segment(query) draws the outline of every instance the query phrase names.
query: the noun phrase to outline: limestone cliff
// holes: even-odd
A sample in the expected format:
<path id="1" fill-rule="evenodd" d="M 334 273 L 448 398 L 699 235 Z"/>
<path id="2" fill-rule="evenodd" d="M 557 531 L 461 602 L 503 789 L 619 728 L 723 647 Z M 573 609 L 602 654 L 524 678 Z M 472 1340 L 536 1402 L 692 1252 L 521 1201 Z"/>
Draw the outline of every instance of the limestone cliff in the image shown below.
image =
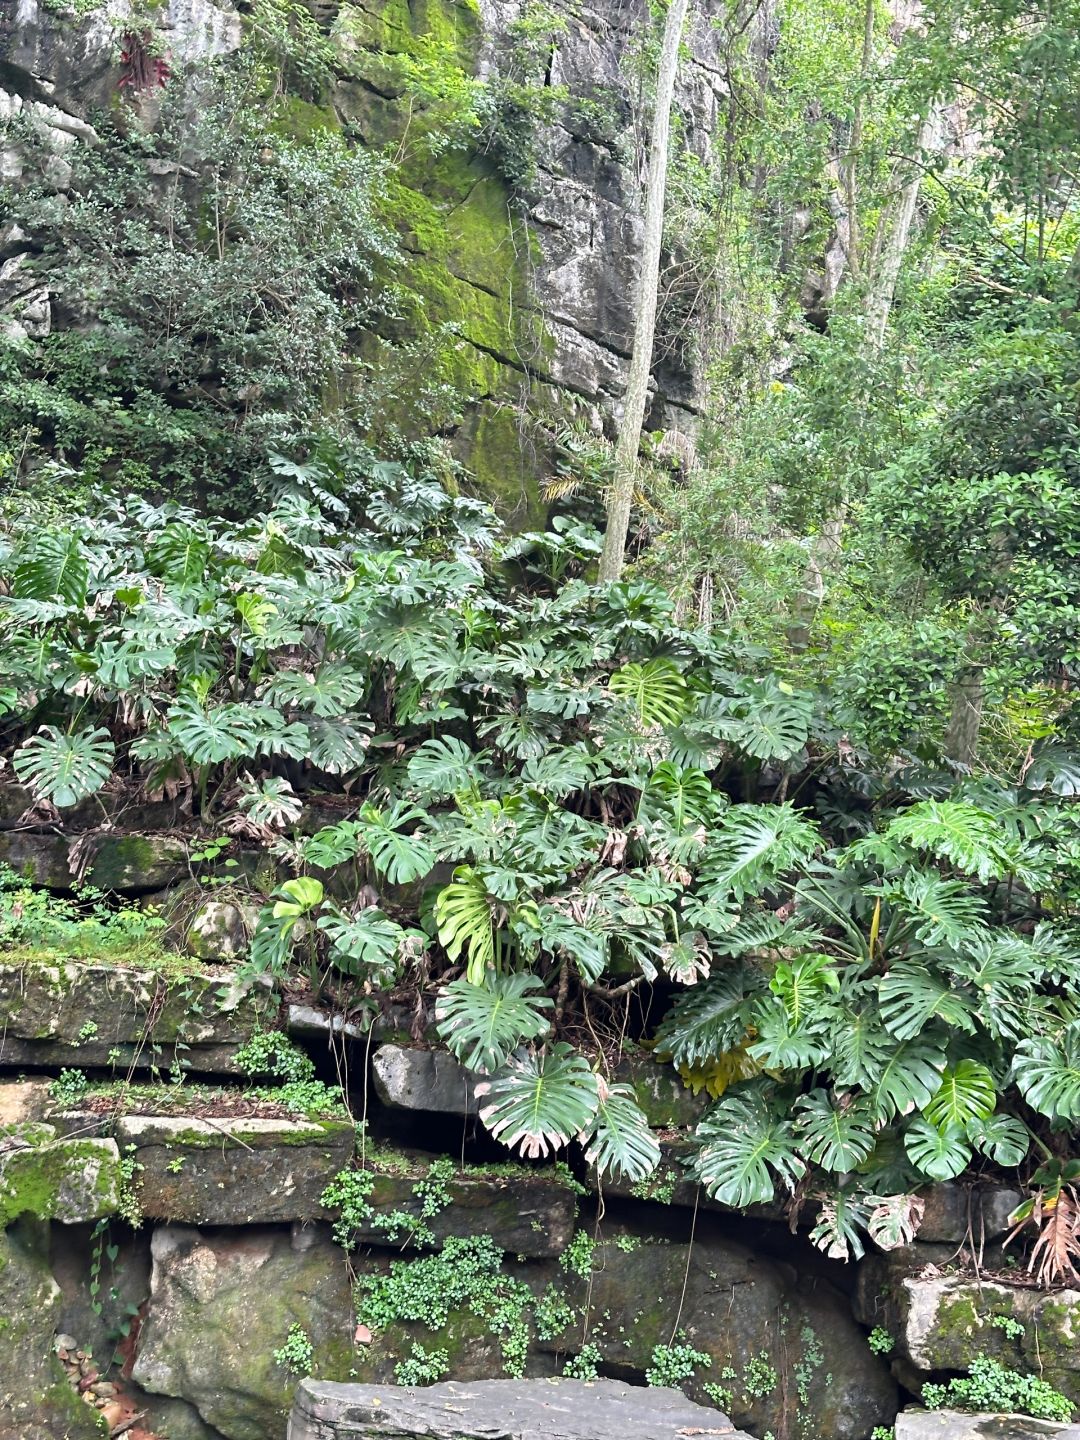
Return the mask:
<path id="1" fill-rule="evenodd" d="M 396 195 L 393 219 L 408 257 L 402 278 L 412 297 L 398 323 L 362 341 L 360 354 L 377 373 L 390 347 L 420 341 L 419 358 L 455 391 L 461 402 L 442 430 L 481 485 L 517 523 L 540 517 L 536 479 L 550 470 L 552 438 L 559 424 L 576 421 L 595 434 L 610 429 L 622 394 L 632 325 L 632 299 L 640 239 L 639 186 L 642 117 L 647 111 L 647 60 L 634 60 L 634 47 L 647 32 L 642 3 L 577 6 L 567 0 L 541 10 L 529 0 L 342 0 L 309 0 L 310 11 L 333 46 L 332 78 L 314 101 L 297 97 L 288 114 L 296 129 L 331 129 L 394 159 Z M 219 0 L 89 0 L 17 0 L 0 21 L 0 118 L 27 117 L 50 135 L 57 187 L 63 191 L 65 156 L 73 146 L 95 144 L 95 118 L 126 105 L 153 124 L 154 95 L 127 82 L 123 37 L 153 34 L 153 52 L 174 85 L 208 56 L 228 54 L 249 43 L 250 6 Z M 484 129 L 467 145 L 415 148 L 416 105 L 386 62 L 394 57 L 445 68 L 457 82 L 519 80 L 500 140 Z M 9 335 L 40 337 L 67 323 L 34 259 L 34 242 L 10 223 L 0 234 L 0 305 Z M 724 93 L 710 2 L 697 10 L 680 83 L 679 107 L 689 147 L 706 158 Z M 702 386 L 691 345 L 676 346 L 659 365 L 649 428 L 694 433 Z M 0 179 L 18 181 L 21 165 L 18 146 L 9 139 Z"/>

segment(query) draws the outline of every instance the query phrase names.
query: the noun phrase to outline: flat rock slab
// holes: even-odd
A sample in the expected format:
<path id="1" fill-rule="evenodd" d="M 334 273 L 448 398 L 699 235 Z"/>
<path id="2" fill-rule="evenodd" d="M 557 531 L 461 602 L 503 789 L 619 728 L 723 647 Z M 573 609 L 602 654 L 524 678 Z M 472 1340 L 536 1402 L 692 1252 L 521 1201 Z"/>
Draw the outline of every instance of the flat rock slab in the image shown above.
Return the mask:
<path id="1" fill-rule="evenodd" d="M 94 835 L 88 845 L 82 847 L 74 864 L 72 854 L 74 839 L 67 835 L 12 830 L 0 832 L 0 862 L 7 864 L 18 875 L 36 885 L 55 890 L 71 890 L 77 870 L 82 881 L 103 890 L 124 894 L 138 894 L 163 888 L 183 878 L 188 869 L 187 848 L 182 842 L 166 836 L 110 833 Z"/>
<path id="2" fill-rule="evenodd" d="M 150 968 L 59 959 L 50 962 L 0 963 L 0 1065 L 62 1065 L 86 1067 L 167 1068 L 175 1054 L 186 1068 L 203 1073 L 238 1074 L 235 1052 L 257 1030 L 271 1027 L 278 1006 L 270 988 L 261 982 L 238 988 L 229 976 L 203 972 L 169 976 Z"/>
<path id="3" fill-rule="evenodd" d="M 1080 1426 L 1069 1425 L 1023 1416 L 1003 1414 L 968 1414 L 960 1412 L 908 1410 L 896 1417 L 895 1440 L 1042 1440 L 1045 1436 L 1053 1440 L 1080 1440 Z"/>
<path id="4" fill-rule="evenodd" d="M 304 1380 L 296 1393 L 287 1440 L 359 1440 L 371 1437 L 423 1437 L 427 1440 L 570 1440 L 684 1440 L 688 1436 L 729 1440 L 751 1440 L 718 1410 L 690 1402 L 678 1391 L 660 1388 L 642 1388 L 611 1380 L 592 1382 L 565 1380 L 451 1382 L 423 1388 L 339 1384 Z"/>
<path id="5" fill-rule="evenodd" d="M 97 1220 L 116 1213 L 120 1205 L 122 1176 L 119 1151 L 115 1140 L 102 1138 L 57 1139 L 54 1127 L 43 1124 L 12 1125 L 0 1131 L 0 1229 L 24 1214 L 71 1224 Z"/>
<path id="6" fill-rule="evenodd" d="M 115 1132 L 121 1148 L 135 1147 L 140 1205 L 146 1217 L 195 1224 L 232 1225 L 309 1220 L 327 1215 L 319 1198 L 334 1176 L 352 1162 L 356 1131 L 352 1121 L 242 1118 L 208 1120 L 182 1116 L 126 1116 L 116 1121 Z"/>
<path id="7" fill-rule="evenodd" d="M 385 1105 L 404 1110 L 469 1115 L 476 1115 L 475 1077 L 446 1051 L 408 1047 L 394 1044 L 379 1046 L 373 1057 L 373 1073 L 376 1092 Z"/>
<path id="8" fill-rule="evenodd" d="M 370 1222 L 352 1232 L 359 1243 L 381 1244 L 409 1242 L 407 1233 L 388 1235 L 385 1222 L 389 1216 L 407 1216 L 426 1228 L 438 1248 L 448 1238 L 483 1234 L 508 1253 L 539 1259 L 559 1257 L 574 1235 L 577 1207 L 572 1186 L 551 1171 L 531 1171 L 523 1166 L 501 1166 L 457 1171 L 439 1185 L 448 1200 L 434 1215 L 422 1219 L 424 1179 L 430 1167 L 410 1156 L 403 1156 L 406 1167 L 381 1168 L 377 1158 L 369 1158 L 367 1167 L 375 1178 L 368 1202 L 372 1213 Z"/>

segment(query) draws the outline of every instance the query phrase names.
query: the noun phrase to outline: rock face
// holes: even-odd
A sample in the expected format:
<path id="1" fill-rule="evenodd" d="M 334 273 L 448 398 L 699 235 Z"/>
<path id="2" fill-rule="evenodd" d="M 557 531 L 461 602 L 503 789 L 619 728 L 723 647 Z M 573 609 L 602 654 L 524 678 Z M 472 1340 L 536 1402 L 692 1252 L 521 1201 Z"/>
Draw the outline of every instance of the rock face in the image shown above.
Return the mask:
<path id="1" fill-rule="evenodd" d="M 706 1384 L 720 1384 L 728 1393 L 725 1404 L 735 1422 L 757 1433 L 810 1434 L 836 1440 L 862 1440 L 875 1425 L 890 1423 L 897 1410 L 897 1390 L 885 1366 L 869 1350 L 840 1293 L 824 1282 L 794 1284 L 783 1268 L 735 1243 L 699 1239 L 693 1246 L 607 1241 L 595 1251 L 591 1275 L 576 1280 L 576 1300 L 588 1301 L 592 1317 L 588 1337 L 609 1365 L 644 1371 L 652 1365 L 654 1348 L 670 1344 L 673 1321 L 672 1297 L 682 1296 L 680 1324 L 688 1343 L 711 1358 L 709 1368 L 700 1368 L 684 1387 L 692 1400 L 707 1401 Z M 571 1332 L 546 1343 L 552 1349 L 581 1340 Z"/>
<path id="2" fill-rule="evenodd" d="M 311 1344 L 312 1373 L 320 1378 L 346 1379 L 351 1369 L 353 1321 L 349 1281 L 343 1254 L 319 1229 L 285 1231 L 258 1227 L 206 1233 L 188 1227 L 162 1226 L 153 1233 L 151 1293 L 132 1378 L 152 1394 L 182 1398 L 195 1407 L 201 1419 L 228 1440 L 268 1440 L 283 1435 L 296 1378 L 285 1362 L 274 1359 L 296 1325 Z"/>
<path id="3" fill-rule="evenodd" d="M 542 515 L 535 472 L 550 469 L 552 426 L 576 420 L 594 433 L 609 430 L 622 402 L 633 330 L 633 298 L 641 245 L 640 155 L 636 145 L 639 79 L 627 59 L 647 21 L 645 3 L 589 8 L 556 3 L 549 33 L 532 62 L 536 113 L 518 116 L 520 154 L 500 168 L 491 135 L 475 148 L 403 156 L 399 231 L 411 261 L 403 275 L 414 296 L 411 340 L 432 346 L 439 372 L 462 398 L 454 426 L 455 448 L 508 518 L 535 524 Z M 120 102 L 119 39 L 129 26 L 151 26 L 175 77 L 200 58 L 229 54 L 244 44 L 247 7 L 224 0 L 170 0 L 147 11 L 124 0 L 109 0 L 73 15 L 40 0 L 20 0 L 0 14 L 0 53 L 4 55 L 0 115 L 26 116 L 50 142 L 49 180 L 61 193 L 70 179 L 72 147 L 99 142 L 91 118 Z M 418 56 L 431 40 L 457 57 L 458 80 L 522 78 L 521 23 L 537 23 L 526 0 L 486 0 L 480 5 L 437 0 L 419 7 L 331 0 L 309 6 L 335 47 L 338 72 L 317 105 L 301 101 L 320 127 L 347 131 L 373 150 L 402 142 L 413 121 L 413 104 L 386 74 L 387 56 Z M 698 159 L 708 159 L 725 92 L 719 34 L 712 21 L 725 10 L 721 0 L 705 0 L 687 31 L 677 99 L 684 135 Z M 10 227 L 0 233 L 0 326 L 18 339 L 40 339 L 67 321 L 37 266 L 37 242 Z M 692 343 L 669 334 L 656 369 L 648 426 L 674 435 L 676 453 L 692 452 L 703 385 Z M 0 176 L 18 180 L 23 163 L 14 145 L 0 157 Z M 366 358 L 378 366 L 399 337 L 373 337 Z M 154 101 L 128 101 L 146 113 Z M 453 326 L 457 339 L 446 344 L 445 326 Z"/>
<path id="4" fill-rule="evenodd" d="M 727 1440 L 751 1440 L 716 1409 L 690 1403 L 680 1392 L 661 1388 L 644 1390 L 611 1380 L 591 1383 L 561 1379 L 530 1381 L 490 1381 L 442 1384 L 421 1388 L 329 1384 L 305 1379 L 298 1389 L 288 1431 L 289 1440 L 373 1440 L 377 1437 L 428 1437 L 432 1440 L 490 1440 L 494 1436 L 515 1440 L 671 1440 L 686 1436 L 723 1437 Z"/>
<path id="5" fill-rule="evenodd" d="M 551 1172 L 531 1171 L 522 1166 L 506 1165 L 485 1170 L 481 1167 L 453 1173 L 440 1185 L 442 1208 L 422 1221 L 438 1246 L 448 1238 L 484 1234 L 507 1253 L 541 1259 L 558 1257 L 572 1240 L 577 1208 L 574 1192 L 565 1179 Z M 353 1232 L 357 1243 L 387 1243 L 386 1229 L 377 1222 L 393 1214 L 420 1221 L 424 1205 L 424 1181 L 427 1165 L 384 1167 L 375 1157 L 368 1162 L 375 1178 L 368 1202 L 372 1213 L 371 1222 Z"/>
<path id="6" fill-rule="evenodd" d="M 69 1385 L 54 1351 L 54 1336 L 61 1308 L 61 1293 L 48 1268 L 47 1233 L 41 1224 L 22 1220 L 6 1231 L 0 1230 L 0 1440 L 101 1440 L 94 1412 L 82 1404 Z"/>
<path id="7" fill-rule="evenodd" d="M 121 1188 L 120 1156 L 115 1140 L 102 1138 L 56 1139 L 54 1127 L 42 1123 L 12 1126 L 0 1131 L 0 1227 L 24 1214 L 68 1224 L 94 1220 L 116 1213 L 119 1207 Z"/>
<path id="8" fill-rule="evenodd" d="M 997 1414 L 965 1414 L 960 1412 L 908 1410 L 898 1416 L 895 1429 L 896 1440 L 1042 1440 L 1045 1436 L 1057 1440 L 1080 1440 L 1080 1426 L 1064 1425 L 1024 1416 Z"/>
<path id="9" fill-rule="evenodd" d="M 315 1219 L 326 1214 L 319 1199 L 332 1178 L 352 1161 L 356 1129 L 351 1121 L 318 1121 L 247 1118 L 204 1121 L 187 1117 L 129 1116 L 116 1121 L 116 1136 L 125 1150 L 133 1146 L 138 1167 L 138 1196 L 145 1217 L 198 1224 L 238 1225 Z"/>
<path id="10" fill-rule="evenodd" d="M 0 860 L 22 878 L 34 884 L 60 890 L 70 889 L 76 877 L 102 890 L 133 895 L 159 890 L 182 878 L 187 868 L 187 849 L 182 843 L 162 835 L 108 834 L 74 840 L 68 835 L 8 830 L 0 832 Z"/>
<path id="11" fill-rule="evenodd" d="M 373 1056 L 373 1074 L 376 1092 L 384 1104 L 401 1109 L 462 1115 L 476 1115 L 475 1077 L 446 1052 L 388 1044 L 380 1047 Z"/>
<path id="12" fill-rule="evenodd" d="M 270 1025 L 278 1004 L 267 987 L 227 988 L 223 976 L 197 972 L 169 977 L 153 969 L 125 968 L 116 964 L 58 961 L 51 963 L 0 964 L 0 1064 L 110 1066 L 118 1069 L 168 1067 L 177 1048 L 184 1065 L 197 1072 L 236 1074 L 235 1052 L 256 1030 Z M 147 1028 L 152 1016 L 156 1050 L 147 1043 Z"/>
<path id="13" fill-rule="evenodd" d="M 1080 1357 L 1075 1342 L 1080 1329 L 1080 1291 L 1067 1289 L 1051 1292 L 940 1273 L 898 1274 L 879 1263 L 861 1270 L 856 1310 L 863 1322 L 881 1325 L 895 1338 L 895 1364 L 914 1386 L 934 1373 L 964 1371 L 982 1354 L 1013 1369 L 1035 1373 L 1080 1405 Z"/>

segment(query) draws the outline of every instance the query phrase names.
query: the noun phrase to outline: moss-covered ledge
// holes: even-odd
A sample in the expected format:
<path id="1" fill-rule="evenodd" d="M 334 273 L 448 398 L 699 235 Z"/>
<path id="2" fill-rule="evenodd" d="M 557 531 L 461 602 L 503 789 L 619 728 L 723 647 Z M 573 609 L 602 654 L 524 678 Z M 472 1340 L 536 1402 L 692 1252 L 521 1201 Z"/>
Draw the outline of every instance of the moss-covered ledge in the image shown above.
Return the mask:
<path id="1" fill-rule="evenodd" d="M 56 1129 L 51 1125 L 36 1123 L 0 1127 L 0 1228 L 5 1228 L 22 1215 L 72 1224 L 96 1220 L 117 1213 L 121 1206 L 123 1179 L 119 1149 L 114 1139 L 94 1137 L 58 1139 Z"/>
<path id="2" fill-rule="evenodd" d="M 165 953 L 159 962 L 128 966 L 113 961 L 87 962 L 47 953 L 11 952 L 0 957 L 0 1064 L 115 1068 L 118 1074 L 130 1069 L 167 1068 L 175 1057 L 194 1072 L 239 1074 L 235 1053 L 256 1031 L 273 1026 L 279 1003 L 269 984 L 259 981 L 239 986 L 233 973 Z"/>

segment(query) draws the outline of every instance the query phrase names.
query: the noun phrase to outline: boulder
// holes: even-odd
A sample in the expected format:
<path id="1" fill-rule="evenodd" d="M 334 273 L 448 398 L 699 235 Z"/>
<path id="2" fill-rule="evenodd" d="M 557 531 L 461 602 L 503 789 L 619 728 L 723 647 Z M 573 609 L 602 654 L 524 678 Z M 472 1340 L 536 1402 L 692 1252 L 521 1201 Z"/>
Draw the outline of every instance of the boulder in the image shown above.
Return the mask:
<path id="1" fill-rule="evenodd" d="M 88 832 L 74 841 L 66 835 L 12 830 L 0 832 L 0 861 L 30 883 L 50 889 L 70 890 L 76 878 L 105 891 L 135 895 L 163 888 L 182 878 L 187 872 L 187 849 L 183 843 L 168 836 Z"/>
<path id="2" fill-rule="evenodd" d="M 684 1084 L 678 1072 L 669 1064 L 661 1064 L 646 1053 L 626 1054 L 615 1068 L 614 1080 L 629 1084 L 650 1125 L 659 1130 L 691 1128 L 696 1125 L 711 1102 L 707 1093 L 703 1090 L 696 1094 Z"/>
<path id="3" fill-rule="evenodd" d="M 258 920 L 258 906 L 254 903 L 231 899 L 203 898 L 188 917 L 184 937 L 185 950 L 199 959 L 214 963 L 233 961 L 246 953 Z"/>
<path id="4" fill-rule="evenodd" d="M 209 1120 L 187 1116 L 128 1116 L 119 1119 L 114 1129 L 123 1148 L 133 1147 L 139 1168 L 137 1189 L 142 1212 L 146 1217 L 197 1224 L 238 1225 L 314 1219 L 326 1214 L 319 1199 L 332 1178 L 352 1161 L 356 1126 L 347 1120 L 233 1118 Z"/>
<path id="5" fill-rule="evenodd" d="M 30 1121 L 43 1121 L 54 1104 L 50 1093 L 50 1081 L 43 1079 L 22 1077 L 18 1079 L 0 1081 L 0 1128 Z"/>
<path id="6" fill-rule="evenodd" d="M 476 1114 L 475 1077 L 446 1051 L 384 1043 L 375 1053 L 373 1059 L 373 1075 L 376 1092 L 385 1105 L 404 1110 L 469 1115 Z"/>
<path id="7" fill-rule="evenodd" d="M 536 1170 L 513 1164 L 456 1168 L 445 1179 L 429 1182 L 430 1157 L 379 1148 L 366 1155 L 366 1168 L 373 1174 L 369 1221 L 352 1232 L 358 1243 L 399 1244 L 409 1240 L 409 1232 L 397 1223 L 389 1236 L 386 1227 L 391 1216 L 422 1223 L 439 1248 L 447 1238 L 483 1234 L 508 1253 L 534 1258 L 555 1258 L 563 1252 L 573 1236 L 577 1206 L 572 1182 L 550 1169 Z M 426 1217 L 421 1216 L 430 1195 L 437 1209 Z"/>
<path id="8" fill-rule="evenodd" d="M 644 1241 L 628 1235 L 606 1240 L 594 1251 L 591 1274 L 573 1277 L 568 1291 L 576 1304 L 589 1309 L 588 1341 L 597 1346 L 605 1364 L 641 1373 L 653 1366 L 656 1347 L 670 1346 L 676 1321 L 688 1344 L 709 1357 L 682 1386 L 690 1398 L 702 1403 L 710 1398 L 706 1385 L 719 1385 L 724 1393 L 722 1404 L 736 1423 L 758 1434 L 810 1434 L 834 1440 L 863 1440 L 875 1426 L 891 1423 L 897 1411 L 897 1389 L 885 1363 L 870 1351 L 844 1297 L 825 1281 L 798 1279 L 785 1267 L 730 1241 L 698 1238 L 692 1246 Z M 571 1330 L 540 1345 L 548 1349 L 578 1348 L 582 1335 Z"/>
<path id="9" fill-rule="evenodd" d="M 1024 1416 L 1000 1414 L 969 1414 L 952 1411 L 928 1411 L 912 1409 L 903 1411 L 896 1419 L 895 1440 L 1044 1440 L 1080 1440 L 1080 1426 L 1066 1425 Z"/>
<path id="10" fill-rule="evenodd" d="M 0 964 L 0 1064 L 95 1067 L 167 1068 L 174 1058 L 195 1072 L 236 1074 L 235 1052 L 256 1030 L 272 1027 L 278 1007 L 269 982 L 238 986 L 230 974 L 217 974 L 194 964 L 167 971 L 148 967 L 60 959 Z M 153 1029 L 153 1044 L 149 1044 L 148 1027 Z"/>
<path id="11" fill-rule="evenodd" d="M 122 1178 L 119 1152 L 115 1140 L 101 1138 L 57 1139 L 54 1127 L 43 1124 L 13 1125 L 0 1132 L 0 1226 L 6 1226 L 23 1214 L 70 1224 L 98 1219 L 116 1213 L 120 1205 Z"/>
<path id="12" fill-rule="evenodd" d="M 677 1391 L 661 1388 L 641 1389 L 613 1380 L 589 1383 L 561 1378 L 529 1381 L 496 1380 L 445 1383 L 422 1388 L 332 1384 L 305 1379 L 296 1393 L 289 1430 L 289 1440 L 374 1440 L 378 1437 L 423 1437 L 427 1440 L 490 1440 L 494 1435 L 510 1440 L 678 1440 L 686 1436 L 723 1437 L 727 1440 L 751 1440 L 716 1409 L 691 1403 Z"/>
<path id="13" fill-rule="evenodd" d="M 944 1183 L 931 1186 L 921 1194 L 926 1204 L 917 1235 L 919 1242 L 960 1244 L 968 1242 L 977 1248 L 980 1243 L 997 1239 L 1009 1229 L 1009 1215 L 1024 1201 L 1024 1193 L 1016 1188 L 1001 1186 L 966 1186 L 955 1183 Z"/>
<path id="14" fill-rule="evenodd" d="M 987 1356 L 1014 1370 L 1036 1373 L 1080 1406 L 1080 1358 L 1075 1341 L 1080 1329 L 1080 1290 L 1041 1291 L 1035 1288 L 940 1272 L 934 1267 L 922 1267 L 917 1273 L 905 1275 L 866 1262 L 860 1268 L 855 1311 L 864 1322 L 882 1326 L 895 1339 L 894 1366 L 912 1388 L 936 1373 L 965 1371 L 978 1356 Z M 874 1278 L 883 1274 L 888 1277 L 883 1284 Z"/>
<path id="15" fill-rule="evenodd" d="M 0 1234 L 0 1440 L 102 1440 L 95 1415 L 75 1394 L 54 1351 L 54 1337 L 61 1309 L 61 1292 L 48 1268 L 48 1228 L 39 1222 L 22 1220 Z"/>
<path id="16" fill-rule="evenodd" d="M 320 1379 L 348 1379 L 353 1362 L 353 1316 L 349 1278 L 344 1255 L 321 1227 L 282 1229 L 252 1226 L 239 1231 L 204 1231 L 182 1226 L 160 1226 L 153 1232 L 151 1289 L 132 1378 L 148 1392 L 184 1400 L 195 1408 L 201 1420 L 228 1440 L 283 1440 L 297 1376 L 283 1359 L 276 1359 L 295 1327 L 311 1345 L 311 1374 Z"/>

